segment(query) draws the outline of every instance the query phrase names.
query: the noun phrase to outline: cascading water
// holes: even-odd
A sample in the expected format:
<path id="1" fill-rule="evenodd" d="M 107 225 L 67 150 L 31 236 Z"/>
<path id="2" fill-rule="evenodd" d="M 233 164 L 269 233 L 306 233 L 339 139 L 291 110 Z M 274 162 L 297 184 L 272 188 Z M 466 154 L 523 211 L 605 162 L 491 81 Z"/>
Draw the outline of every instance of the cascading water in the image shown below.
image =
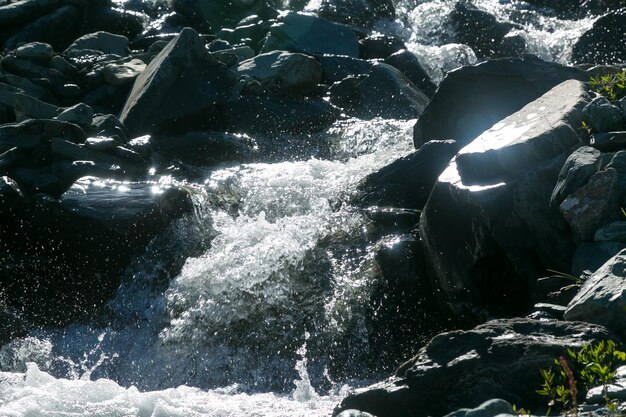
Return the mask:
<path id="1" fill-rule="evenodd" d="M 41 329 L 0 348 L 0 398 L 0 415 L 5 416 L 326 416 L 349 388 L 385 377 L 396 364 L 392 359 L 378 367 L 364 365 L 374 349 L 368 318 L 377 314 L 371 302 L 380 274 L 373 256 L 380 245 L 395 245 L 394 236 L 381 236 L 362 213 L 346 201 L 360 179 L 413 150 L 412 121 L 392 120 L 350 120 L 337 123 L 326 132 L 314 137 L 285 139 L 288 146 L 272 145 L 272 138 L 257 138 L 262 145 L 258 163 L 223 167 L 206 173 L 205 180 L 187 185 L 195 197 L 196 213 L 173 224 L 167 232 L 156 238 L 125 272 L 121 286 L 100 325 L 74 325 L 60 329 Z M 397 4 L 397 22 L 380 22 L 376 29 L 401 35 L 438 81 L 446 70 L 476 62 L 476 55 L 466 46 L 447 43 L 447 29 L 443 23 L 454 1 L 404 1 Z M 549 17 L 520 1 L 477 0 L 476 5 L 495 14 L 499 19 L 516 23 L 531 52 L 551 61 L 567 62 L 573 42 L 592 24 L 592 18 L 574 22 Z M 270 155 L 266 149 L 283 149 Z M 301 145 L 304 140 L 316 146 Z"/>

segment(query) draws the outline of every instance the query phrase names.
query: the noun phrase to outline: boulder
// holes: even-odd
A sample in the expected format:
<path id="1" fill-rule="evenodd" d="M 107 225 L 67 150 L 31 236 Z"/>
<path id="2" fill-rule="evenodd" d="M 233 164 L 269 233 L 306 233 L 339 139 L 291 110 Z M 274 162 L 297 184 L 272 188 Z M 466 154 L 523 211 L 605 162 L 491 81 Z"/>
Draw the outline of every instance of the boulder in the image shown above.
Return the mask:
<path id="1" fill-rule="evenodd" d="M 204 42 L 200 35 L 192 29 L 186 28 L 161 51 L 150 63 L 134 83 L 132 90 L 120 114 L 120 120 L 133 136 L 148 133 L 160 125 L 202 112 L 210 111 L 216 104 L 226 99 L 235 81 L 234 75 L 205 49 Z"/>
<path id="2" fill-rule="evenodd" d="M 384 382 L 359 390 L 345 398 L 335 410 L 335 415 L 345 409 L 355 409 L 371 413 L 379 417 L 407 417 L 427 415 L 441 415 L 455 411 L 462 407 L 478 407 L 485 401 L 498 397 L 512 404 L 522 404 L 533 409 L 544 409 L 546 400 L 535 393 L 541 383 L 540 369 L 549 367 L 558 356 L 567 355 L 567 349 L 578 349 L 585 343 L 590 343 L 611 337 L 609 331 L 601 326 L 588 323 L 538 320 L 517 318 L 491 321 L 466 331 L 453 331 L 437 335 L 410 360 L 400 367 L 395 376 Z"/>
<path id="3" fill-rule="evenodd" d="M 48 85 L 57 86 L 61 84 L 66 80 L 63 74 L 58 71 L 36 63 L 32 61 L 11 56 L 6 56 L 0 60 L 0 63 L 4 69 L 11 73 L 22 77 L 43 79 Z"/>
<path id="4" fill-rule="evenodd" d="M 20 122 L 26 119 L 54 119 L 62 110 L 62 108 L 49 104 L 25 94 L 18 93 L 13 97 L 14 103 L 13 107 L 15 115 L 17 121 Z"/>
<path id="5" fill-rule="evenodd" d="M 340 81 L 349 76 L 364 75 L 370 72 L 373 65 L 371 62 L 356 58 L 338 55 L 325 54 L 316 56 L 316 58 L 321 65 L 323 81 L 330 84 Z"/>
<path id="6" fill-rule="evenodd" d="M 384 19 L 391 20 L 395 20 L 395 11 L 393 3 L 388 0 L 322 0 L 321 4 L 317 12 L 320 17 L 335 22 L 353 26 L 370 27 L 378 20 Z"/>
<path id="7" fill-rule="evenodd" d="M 594 241 L 609 241 L 626 243 L 626 221 L 616 221 L 607 224 L 601 227 L 595 232 L 594 237 Z"/>
<path id="8" fill-rule="evenodd" d="M 14 26 L 22 25 L 40 16 L 53 11 L 58 6 L 58 0 L 26 0 L 28 1 L 13 2 L 6 5 L 0 6 L 0 27 L 4 28 Z"/>
<path id="9" fill-rule="evenodd" d="M 355 77 L 349 77 L 334 85 L 330 90 L 330 99 L 332 104 L 342 109 L 347 113 L 354 116 L 366 118 L 372 118 L 376 117 L 389 118 L 412 119 L 421 115 L 428 102 L 428 97 L 423 93 L 407 78 L 398 70 L 391 66 L 383 63 L 374 64 L 368 74 Z"/>
<path id="10" fill-rule="evenodd" d="M 475 408 L 470 409 L 466 408 L 463 408 L 446 415 L 445 417 L 497 417 L 511 416 L 514 417 L 519 415 L 513 408 L 511 404 L 501 399 L 493 399 L 487 401 Z"/>
<path id="11" fill-rule="evenodd" d="M 495 16 L 483 10 L 478 9 L 477 7 L 467 0 L 463 0 L 456 3 L 454 9 L 449 17 L 451 25 L 455 32 L 455 42 L 466 44 L 472 48 L 479 59 L 492 57 L 500 55 L 503 40 L 506 34 L 511 30 L 512 26 L 510 23 L 506 23 L 498 22 Z"/>
<path id="12" fill-rule="evenodd" d="M 555 208 L 550 208 L 549 201 L 560 170 L 572 147 L 581 145 L 581 140 L 573 126 L 579 126 L 583 108 L 590 100 L 583 83 L 571 80 L 559 85 L 482 134 L 459 152 L 440 176 L 423 211 L 420 222 L 420 231 L 433 269 L 434 287 L 441 290 L 449 307 L 459 315 L 467 311 L 467 305 L 482 305 L 495 314 L 519 314 L 529 307 L 529 292 L 535 281 L 549 268 L 568 271 L 573 250 L 567 226 Z"/>
<path id="13" fill-rule="evenodd" d="M 423 208 L 438 177 L 458 151 L 459 147 L 455 141 L 432 141 L 427 143 L 418 150 L 407 156 L 399 159 L 363 179 L 357 186 L 357 195 L 353 198 L 352 203 L 362 206 L 388 206 L 402 208 L 422 209 Z"/>
<path id="14" fill-rule="evenodd" d="M 560 205 L 560 210 L 572 230 L 574 241 L 590 241 L 599 227 L 621 217 L 620 207 L 622 196 L 622 191 L 618 181 L 617 171 L 613 168 L 608 168 L 604 170 L 594 173 L 586 184 L 569 195 Z"/>
<path id="15" fill-rule="evenodd" d="M 0 179 L 0 217 L 3 218 L 12 214 L 15 209 L 25 204 L 24 200 L 24 196 L 18 184 L 12 179 L 6 176 L 2 176 Z"/>
<path id="16" fill-rule="evenodd" d="M 249 161 L 255 152 L 254 142 L 244 135 L 235 135 L 226 133 L 201 131 L 203 132 L 191 132 L 178 136 L 153 136 L 151 142 L 155 151 L 168 160 L 176 159 L 186 164 L 202 166 L 210 166 L 229 161 Z"/>
<path id="17" fill-rule="evenodd" d="M 591 136 L 590 141 L 590 145 L 599 150 L 605 152 L 611 152 L 618 151 L 622 150 L 626 148 L 626 131 L 619 131 L 615 132 L 596 133 Z"/>
<path id="18" fill-rule="evenodd" d="M 583 34 L 573 46 L 571 59 L 573 63 L 606 64 L 618 64 L 623 63 L 626 59 L 626 46 L 623 41 L 623 34 L 626 30 L 626 9 L 620 9 L 609 13 L 603 16 L 594 22 L 593 27 Z"/>
<path id="19" fill-rule="evenodd" d="M 515 58 L 491 60 L 474 66 L 468 66 L 449 72 L 440 84 L 436 93 L 417 122 L 414 129 L 414 141 L 416 148 L 430 140 L 438 140 L 453 139 L 464 145 L 497 122 L 539 97 L 558 84 L 569 79 L 578 79 L 585 82 L 589 77 L 579 70 L 553 63 L 549 63 L 532 56 L 526 56 L 522 58 Z"/>
<path id="20" fill-rule="evenodd" d="M 219 105 L 212 117 L 210 127 L 214 129 L 232 132 L 253 134 L 258 133 L 266 133 L 273 134 L 285 132 L 296 133 L 309 133 L 322 131 L 329 127 L 340 115 L 326 100 L 314 98 L 305 98 L 301 99 L 260 96 L 244 96 L 234 101 L 230 101 Z"/>
<path id="21" fill-rule="evenodd" d="M 560 171 L 558 180 L 551 195 L 550 205 L 554 207 L 561 204 L 563 200 L 577 189 L 587 183 L 592 176 L 600 169 L 602 162 L 602 156 L 600 152 L 592 147 L 582 146 L 572 153 L 568 158 Z"/>
<path id="22" fill-rule="evenodd" d="M 626 330 L 626 322 L 622 319 L 626 308 L 626 250 L 622 250 L 610 259 L 589 277 L 584 283 L 575 297 L 569 304 L 564 316 L 566 320 L 580 320 L 605 326 L 619 334 L 624 334 Z"/>
<path id="23" fill-rule="evenodd" d="M 129 52 L 129 40 L 124 36 L 101 31 L 100 31 L 84 35 L 74 41 L 64 52 L 64 54 L 70 57 L 79 57 L 86 53 L 82 51 L 88 51 L 87 54 L 93 54 L 93 51 L 102 54 L 111 54 L 123 57 L 127 56 Z"/>
<path id="24" fill-rule="evenodd" d="M 30 60 L 45 65 L 49 63 L 54 54 L 54 51 L 51 45 L 41 42 L 32 42 L 21 46 L 16 49 L 15 53 L 18 58 Z"/>
<path id="25" fill-rule="evenodd" d="M 283 2 L 280 0 L 235 0 L 229 1 L 221 0 L 217 1 L 209 0 L 195 0 L 198 4 L 203 18 L 209 30 L 214 33 L 225 27 L 231 28 L 236 26 L 242 20 L 250 16 L 255 15 L 261 20 L 275 19 L 278 15 L 278 11 L 282 6 Z"/>
<path id="26" fill-rule="evenodd" d="M 612 104 L 608 99 L 603 96 L 598 96 L 591 101 L 583 110 L 583 114 L 586 116 L 589 126 L 596 132 L 611 132 L 621 130 L 625 127 L 625 122 L 624 117 L 620 108 Z"/>
<path id="27" fill-rule="evenodd" d="M 261 86 L 269 95 L 290 96 L 306 95 L 314 91 L 321 80 L 322 72 L 320 64 L 313 58 L 304 54 L 281 51 L 274 51 L 258 55 L 239 64 L 237 72 L 240 77 L 251 78 L 259 82 Z"/>
<path id="28" fill-rule="evenodd" d="M 0 126 L 0 152 L 3 152 L 13 147 L 17 147 L 23 149 L 31 150 L 43 143 L 48 143 L 54 138 L 58 138 L 62 137 L 74 143 L 81 143 L 85 140 L 86 136 L 85 132 L 78 126 L 74 124 L 55 120 L 38 120 L 30 119 L 19 123 L 7 124 Z"/>
<path id="29" fill-rule="evenodd" d="M 363 59 L 384 59 L 393 54 L 406 48 L 403 40 L 395 36 L 377 33 L 374 33 L 360 40 L 360 57 Z"/>
<path id="30" fill-rule="evenodd" d="M 311 15 L 293 12 L 288 12 L 281 15 L 271 27 L 260 52 L 268 52 L 276 50 L 287 50 L 299 52 L 311 55 L 320 54 L 328 54 L 345 55 L 353 57 L 359 57 L 359 45 L 357 37 L 348 26 L 336 23 Z"/>
<path id="31" fill-rule="evenodd" d="M 396 52 L 386 58 L 384 62 L 394 67 L 399 70 L 421 91 L 430 98 L 432 97 L 437 87 L 419 61 L 416 55 L 405 49 Z"/>

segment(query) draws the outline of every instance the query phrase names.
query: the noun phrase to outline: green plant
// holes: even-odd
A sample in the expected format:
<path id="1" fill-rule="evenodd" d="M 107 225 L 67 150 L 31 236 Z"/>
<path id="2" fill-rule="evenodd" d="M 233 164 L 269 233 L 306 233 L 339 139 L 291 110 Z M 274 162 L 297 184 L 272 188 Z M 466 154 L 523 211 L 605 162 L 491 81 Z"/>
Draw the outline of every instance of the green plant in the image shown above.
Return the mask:
<path id="1" fill-rule="evenodd" d="M 515 404 L 513 404 L 512 407 L 513 411 L 519 416 L 526 416 L 530 417 L 531 415 L 531 411 L 526 409 L 522 407 L 519 407 Z"/>
<path id="2" fill-rule="evenodd" d="M 626 70 L 621 71 L 610 74 L 591 77 L 588 83 L 592 90 L 604 96 L 612 101 L 618 100 L 626 95 Z"/>
<path id="3" fill-rule="evenodd" d="M 599 342 L 595 344 L 585 344 L 578 350 L 568 349 L 568 355 L 573 363 L 573 368 L 569 365 L 568 361 L 562 356 L 555 360 L 552 366 L 547 369 L 539 369 L 543 382 L 537 393 L 549 397 L 548 408 L 548 415 L 554 405 L 559 404 L 566 413 L 572 412 L 577 416 L 578 406 L 576 401 L 578 390 L 575 372 L 586 390 L 599 386 L 603 387 L 603 396 L 610 414 L 615 415 L 618 405 L 608 397 L 608 385 L 614 378 L 618 364 L 626 361 L 626 353 L 618 349 L 615 341 L 609 340 Z"/>

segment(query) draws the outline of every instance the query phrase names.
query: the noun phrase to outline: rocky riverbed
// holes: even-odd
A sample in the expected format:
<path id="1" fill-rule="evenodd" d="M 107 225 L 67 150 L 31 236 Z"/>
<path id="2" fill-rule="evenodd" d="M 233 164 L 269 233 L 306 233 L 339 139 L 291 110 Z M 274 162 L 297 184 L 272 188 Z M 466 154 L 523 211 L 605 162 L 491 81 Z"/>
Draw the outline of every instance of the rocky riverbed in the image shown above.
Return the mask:
<path id="1" fill-rule="evenodd" d="M 550 399 L 537 393 L 543 381 L 540 370 L 588 344 L 625 341 L 626 175 L 626 10 L 620 0 L 553 1 L 429 0 L 216 1 L 192 0 L 0 0 L 0 415 L 171 416 L 248 415 L 429 416 L 479 416 L 545 414 Z M 620 413 L 626 397 L 626 368 L 614 362 L 615 377 L 603 383 L 579 383 L 564 409 L 600 415 Z"/>

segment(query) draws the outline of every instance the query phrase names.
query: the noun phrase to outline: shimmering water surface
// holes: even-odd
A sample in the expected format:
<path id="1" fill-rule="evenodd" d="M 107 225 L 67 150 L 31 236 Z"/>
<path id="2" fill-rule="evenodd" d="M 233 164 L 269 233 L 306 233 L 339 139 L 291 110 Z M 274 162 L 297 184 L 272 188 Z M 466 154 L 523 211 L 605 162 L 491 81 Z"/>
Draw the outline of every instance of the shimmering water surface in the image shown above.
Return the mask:
<path id="1" fill-rule="evenodd" d="M 314 139 L 325 145 L 325 152 L 289 149 L 265 159 L 278 162 L 226 166 L 206 173 L 204 181 L 185 185 L 193 194 L 197 212 L 176 222 L 138 257 L 124 274 L 121 287 L 101 325 L 39 330 L 0 349 L 0 404 L 0 416 L 153 416 L 327 416 L 350 388 L 386 377 L 389 369 L 363 369 L 360 361 L 371 349 L 365 324 L 367 316 L 373 314 L 368 305 L 377 275 L 372 262 L 374 247 L 367 219 L 346 201 L 360 179 L 412 150 L 412 121 L 391 120 L 341 121 Z M 418 1 L 404 0 L 397 4 L 397 21 L 379 23 L 376 30 L 401 35 L 437 81 L 448 70 L 477 61 L 469 47 L 449 43 L 444 21 L 455 2 L 446 0 Z M 592 19 L 573 22 L 546 17 L 521 1 L 475 0 L 476 4 L 506 21 L 517 23 L 530 51 L 546 59 L 567 63 L 573 42 L 592 24 Z M 171 264 L 180 266 L 173 275 Z"/>

